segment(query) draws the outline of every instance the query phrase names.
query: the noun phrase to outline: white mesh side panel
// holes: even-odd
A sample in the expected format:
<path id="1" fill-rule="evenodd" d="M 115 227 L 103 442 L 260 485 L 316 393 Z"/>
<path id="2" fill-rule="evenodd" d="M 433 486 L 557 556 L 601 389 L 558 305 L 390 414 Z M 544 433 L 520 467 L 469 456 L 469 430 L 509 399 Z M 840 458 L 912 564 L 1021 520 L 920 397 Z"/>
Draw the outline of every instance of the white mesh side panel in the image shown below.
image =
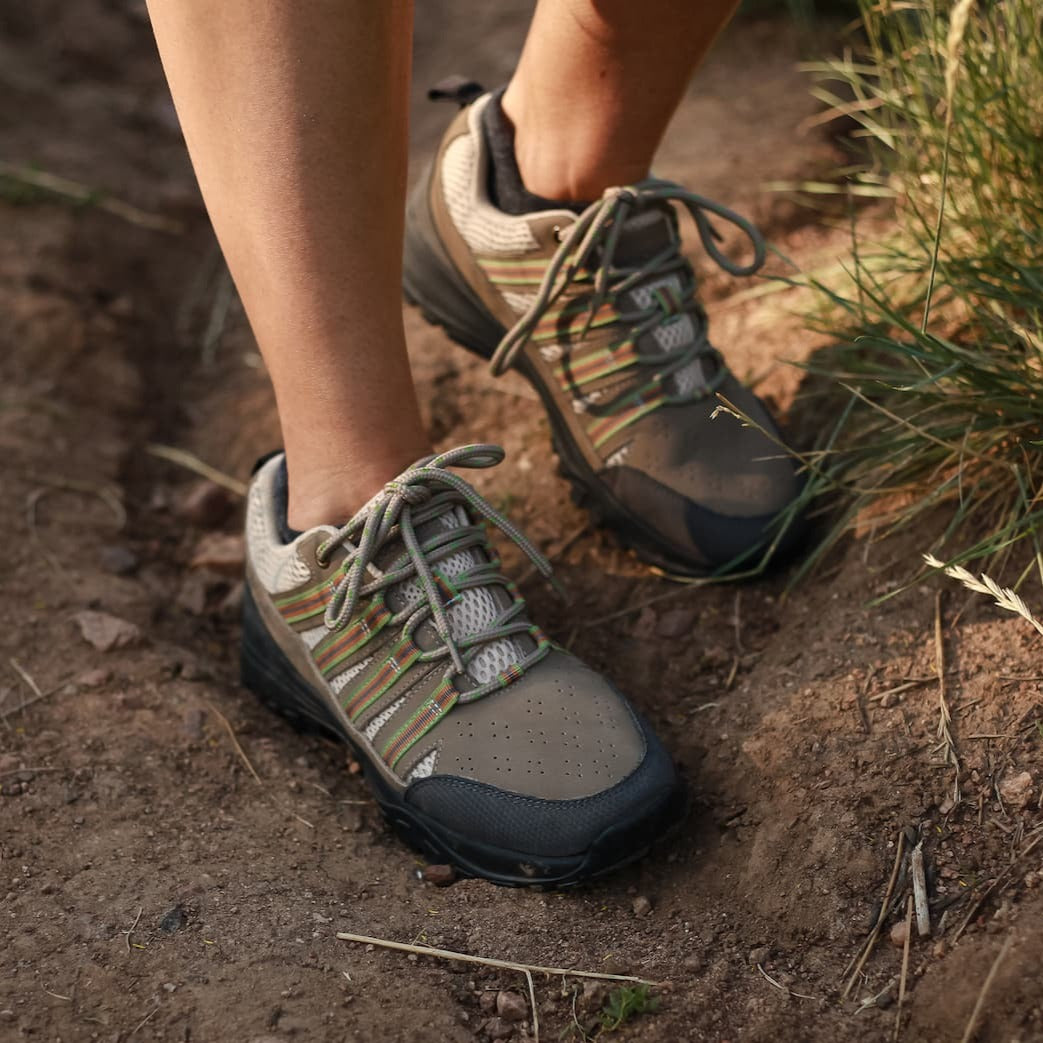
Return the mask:
<path id="1" fill-rule="evenodd" d="M 537 249 L 538 244 L 524 217 L 504 214 L 489 203 L 480 189 L 478 174 L 478 130 L 472 126 L 471 132 L 456 138 L 446 149 L 441 172 L 444 198 L 451 220 L 470 249 L 483 256 L 514 255 Z"/>
<path id="2" fill-rule="evenodd" d="M 668 352 L 691 342 L 695 335 L 694 325 L 687 314 L 676 321 L 656 328 L 653 334 L 654 340 L 662 352 Z M 630 291 L 639 308 L 648 308 L 653 304 L 653 292 L 662 287 L 669 287 L 680 294 L 681 284 L 679 276 L 671 275 L 647 283 Z M 678 394 L 688 394 L 704 383 L 700 362 L 696 359 L 672 375 Z"/>
<path id="3" fill-rule="evenodd" d="M 527 312 L 537 295 L 534 293 L 525 293 L 508 290 L 502 290 L 501 295 L 504 300 L 511 309 L 519 315 Z"/>
<path id="4" fill-rule="evenodd" d="M 438 756 L 438 751 L 436 748 L 423 757 L 412 770 L 407 777 L 406 781 L 411 782 L 417 779 L 425 778 L 431 776 L 434 771 Z"/>
<path id="5" fill-rule="evenodd" d="M 351 680 L 363 671 L 372 662 L 372 657 L 370 656 L 335 676 L 330 682 L 330 687 L 334 693 L 339 693 L 346 685 Z"/>
<path id="6" fill-rule="evenodd" d="M 296 543 L 282 544 L 274 514 L 272 484 L 282 458 L 275 457 L 264 465 L 251 483 L 247 505 L 246 532 L 247 555 L 265 590 L 274 594 L 285 592 L 307 581 L 310 575 L 308 567 L 297 555 Z"/>
<path id="7" fill-rule="evenodd" d="M 464 591 L 458 601 L 447 612 L 451 635 L 456 639 L 483 632 L 491 627 L 501 612 L 491 592 L 483 587 Z M 469 665 L 468 672 L 478 684 L 484 684 L 495 678 L 498 673 L 521 660 L 525 653 L 514 640 L 506 638 L 484 646 Z M 439 561 L 437 567 L 445 576 L 451 580 L 477 565 L 479 560 L 472 550 L 463 550 Z M 410 608 L 424 600 L 419 580 L 412 579 L 392 587 Z M 457 529 L 467 524 L 467 517 L 462 508 L 457 507 L 438 518 L 446 529 Z"/>
<path id="8" fill-rule="evenodd" d="M 313 649 L 322 639 L 330 633 L 329 629 L 323 624 L 299 633 L 298 635 L 305 643 L 309 649 Z"/>
<path id="9" fill-rule="evenodd" d="M 404 696 L 397 700 L 375 717 L 366 727 L 364 731 L 366 738 L 372 741 L 384 725 L 390 720 L 406 701 L 406 697 Z"/>

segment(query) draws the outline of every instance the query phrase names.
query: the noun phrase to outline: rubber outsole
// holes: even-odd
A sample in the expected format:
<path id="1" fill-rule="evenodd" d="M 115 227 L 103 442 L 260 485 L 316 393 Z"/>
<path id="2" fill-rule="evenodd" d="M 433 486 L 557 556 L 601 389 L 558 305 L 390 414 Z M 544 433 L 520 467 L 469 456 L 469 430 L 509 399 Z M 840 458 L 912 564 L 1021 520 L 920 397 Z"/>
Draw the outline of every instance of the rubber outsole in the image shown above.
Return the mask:
<path id="1" fill-rule="evenodd" d="M 428 197 L 431 173 L 430 166 L 410 195 L 407 206 L 403 275 L 403 292 L 407 302 L 419 309 L 426 322 L 442 329 L 451 340 L 487 361 L 506 332 L 473 291 L 443 248 L 432 219 Z M 702 578 L 748 567 L 754 551 L 731 569 L 696 561 L 678 548 L 670 548 L 665 539 L 614 497 L 587 462 L 566 423 L 560 420 L 553 396 L 522 355 L 515 366 L 539 395 L 551 424 L 552 446 L 559 459 L 558 473 L 570 483 L 572 500 L 589 514 L 594 524 L 609 531 L 624 549 L 633 551 L 639 559 L 669 576 L 680 578 Z"/>
<path id="2" fill-rule="evenodd" d="M 598 836 L 586 851 L 573 856 L 547 858 L 490 845 L 459 835 L 407 803 L 403 794 L 393 789 L 375 768 L 321 695 L 305 682 L 269 634 L 248 587 L 244 594 L 241 654 L 241 680 L 267 707 L 301 731 L 317 731 L 347 744 L 363 767 L 364 776 L 388 822 L 403 840 L 434 862 L 452 864 L 464 876 L 483 878 L 504 886 L 535 886 L 557 889 L 566 888 L 609 874 L 643 857 L 654 844 L 679 825 L 687 813 L 687 795 L 682 785 L 658 803 L 635 810 L 628 819 L 618 822 Z"/>

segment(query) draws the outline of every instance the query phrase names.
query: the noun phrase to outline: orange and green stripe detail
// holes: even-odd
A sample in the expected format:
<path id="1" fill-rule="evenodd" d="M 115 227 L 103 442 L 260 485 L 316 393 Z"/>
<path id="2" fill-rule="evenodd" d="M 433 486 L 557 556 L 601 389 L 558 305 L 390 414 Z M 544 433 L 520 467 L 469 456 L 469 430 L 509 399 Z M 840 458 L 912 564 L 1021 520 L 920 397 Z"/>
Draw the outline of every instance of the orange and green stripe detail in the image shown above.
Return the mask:
<path id="1" fill-rule="evenodd" d="M 640 390 L 632 399 L 633 404 L 611 415 L 596 420 L 588 426 L 587 432 L 595 448 L 599 448 L 620 431 L 633 422 L 662 405 L 666 396 L 658 383 Z"/>
<path id="2" fill-rule="evenodd" d="M 333 597 L 334 588 L 340 577 L 331 577 L 301 592 L 274 597 L 273 601 L 287 623 L 294 624 L 303 622 L 323 614 Z"/>
<path id="3" fill-rule="evenodd" d="M 394 733 L 384 747 L 381 756 L 392 770 L 404 754 L 435 726 L 458 701 L 459 693 L 451 680 L 445 679 L 421 705 L 408 721 Z"/>
<path id="4" fill-rule="evenodd" d="M 365 613 L 350 626 L 343 631 L 333 631 L 316 645 L 313 651 L 313 656 L 319 669 L 326 678 L 331 677 L 342 663 L 364 647 L 387 623 L 392 617 L 392 613 L 384 606 L 382 598 L 377 598 L 370 604 Z"/>
<path id="5" fill-rule="evenodd" d="M 351 720 L 355 721 L 378 699 L 386 693 L 404 672 L 416 662 L 422 653 L 421 649 L 408 638 L 402 638 L 388 656 L 366 680 L 348 695 L 343 707 Z"/>

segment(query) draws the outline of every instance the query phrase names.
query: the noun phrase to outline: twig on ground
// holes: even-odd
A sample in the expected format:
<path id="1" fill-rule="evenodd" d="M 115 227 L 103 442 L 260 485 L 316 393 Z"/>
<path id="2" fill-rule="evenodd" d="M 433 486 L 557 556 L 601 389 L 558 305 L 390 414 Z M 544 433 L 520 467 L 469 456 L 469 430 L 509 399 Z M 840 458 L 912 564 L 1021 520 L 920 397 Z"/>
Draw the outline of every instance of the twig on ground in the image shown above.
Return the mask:
<path id="1" fill-rule="evenodd" d="M 853 959 L 854 967 L 841 998 L 846 1000 L 858 977 L 862 968 L 873 949 L 880 934 L 891 903 L 903 856 L 905 843 L 904 831 L 900 831 L 897 838 L 895 860 L 875 924 L 857 960 Z M 850 961 L 843 974 L 851 970 L 852 965 Z"/>
<path id="2" fill-rule="evenodd" d="M 262 780 L 256 771 L 239 742 L 231 725 L 227 718 L 218 708 L 208 701 L 207 704 L 221 722 L 228 733 L 235 750 L 254 779 L 259 785 L 263 785 Z M 305 824 L 311 826 L 310 822 Z"/>
<path id="3" fill-rule="evenodd" d="M 1008 935 L 991 966 L 980 990 L 970 1017 L 963 1034 L 960 1043 L 970 1043 L 976 1030 L 978 1021 L 982 1012 L 987 994 L 995 978 L 996 974 L 1012 943 L 1012 936 Z"/>
<path id="4" fill-rule="evenodd" d="M 555 976 L 580 977 L 593 979 L 630 982 L 655 987 L 663 987 L 669 983 L 650 980 L 634 976 L 540 966 L 477 956 L 426 946 L 420 946 L 345 932 L 337 932 L 336 938 L 343 940 L 422 955 L 477 964 L 522 972 L 540 973 Z"/>
<path id="5" fill-rule="evenodd" d="M 935 621 L 934 632 L 940 715 L 938 733 L 946 748 L 946 760 L 954 766 L 953 792 L 952 797 L 954 804 L 961 800 L 960 785 L 960 776 L 961 768 L 958 753 L 951 729 L 952 719 L 946 696 L 941 600 L 942 596 L 940 590 L 936 593 L 935 608 Z"/>
<path id="6" fill-rule="evenodd" d="M 128 1035 L 128 1038 L 135 1035 L 155 1014 L 160 1008 L 157 1004 L 135 1027 Z"/>
<path id="7" fill-rule="evenodd" d="M 139 227 L 180 235 L 184 230 L 182 223 L 160 215 L 147 212 L 121 200 L 110 197 L 77 181 L 44 171 L 34 170 L 0 160 L 0 176 L 19 183 L 71 200 L 77 204 L 93 206 Z"/>
<path id="8" fill-rule="evenodd" d="M 29 687 L 33 692 L 37 699 L 42 698 L 44 694 L 30 674 L 19 664 L 17 660 L 12 657 L 8 660 L 12 667 Z"/>
<path id="9" fill-rule="evenodd" d="M 1018 863 L 1035 849 L 1043 840 L 1043 832 L 1039 832 L 1035 837 L 996 878 L 972 905 L 952 938 L 954 943 L 960 937 L 983 904 L 1000 886 L 1008 881 Z"/>
<path id="10" fill-rule="evenodd" d="M 742 628 L 741 605 L 742 589 L 737 587 L 734 601 L 732 621 L 734 633 L 735 646 L 739 656 L 745 652 L 741 636 Z"/>
<path id="11" fill-rule="evenodd" d="M 926 883 L 925 868 L 922 847 L 921 840 L 911 852 L 911 872 L 918 933 L 919 937 L 929 937 L 931 933 L 930 912 Z"/>
<path id="12" fill-rule="evenodd" d="M 31 773 L 38 774 L 43 773 L 58 772 L 64 770 L 62 767 L 46 767 L 30 766 L 10 770 L 0 773 L 0 778 L 5 778 L 9 776 L 23 773 Z"/>
<path id="13" fill-rule="evenodd" d="M 176 447 L 155 443 L 148 443 L 145 449 L 149 454 L 175 464 L 204 477 L 238 495 L 245 497 L 247 490 L 247 485 L 209 465 L 190 452 Z"/>
<path id="14" fill-rule="evenodd" d="M 534 983 L 531 972 L 527 969 L 523 970 L 528 984 L 530 1003 L 532 1012 L 533 1032 L 534 1043 L 539 1043 L 539 1023 L 537 1005 Z"/>
<path id="15" fill-rule="evenodd" d="M 903 954 L 896 1009 L 896 1014 L 893 1035 L 893 1040 L 897 1041 L 900 1033 L 902 1011 L 906 990 L 912 930 L 912 923 L 914 902 L 911 895 L 907 900 Z"/>
<path id="16" fill-rule="evenodd" d="M 805 994 L 801 994 L 794 991 L 783 985 L 766 972 L 759 962 L 755 966 L 765 980 L 774 987 L 787 994 L 794 997 L 809 1000 L 815 1000 L 817 997 Z"/>
<path id="17" fill-rule="evenodd" d="M 131 948 L 130 938 L 137 926 L 140 920 L 143 911 L 143 907 L 139 907 L 137 914 L 132 924 L 126 931 L 122 932 L 124 934 L 126 950 L 129 955 Z"/>

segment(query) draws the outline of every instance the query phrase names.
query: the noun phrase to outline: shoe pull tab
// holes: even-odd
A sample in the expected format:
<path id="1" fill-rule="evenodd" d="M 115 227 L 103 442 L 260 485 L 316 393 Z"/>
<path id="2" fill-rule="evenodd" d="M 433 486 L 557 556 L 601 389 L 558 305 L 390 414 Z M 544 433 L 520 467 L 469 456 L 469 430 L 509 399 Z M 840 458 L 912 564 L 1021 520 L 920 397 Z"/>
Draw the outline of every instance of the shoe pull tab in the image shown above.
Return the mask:
<path id="1" fill-rule="evenodd" d="M 461 75 L 455 74 L 442 79 L 428 90 L 427 94 L 429 101 L 444 101 L 457 103 L 461 109 L 468 106 L 486 91 L 480 84 Z"/>

